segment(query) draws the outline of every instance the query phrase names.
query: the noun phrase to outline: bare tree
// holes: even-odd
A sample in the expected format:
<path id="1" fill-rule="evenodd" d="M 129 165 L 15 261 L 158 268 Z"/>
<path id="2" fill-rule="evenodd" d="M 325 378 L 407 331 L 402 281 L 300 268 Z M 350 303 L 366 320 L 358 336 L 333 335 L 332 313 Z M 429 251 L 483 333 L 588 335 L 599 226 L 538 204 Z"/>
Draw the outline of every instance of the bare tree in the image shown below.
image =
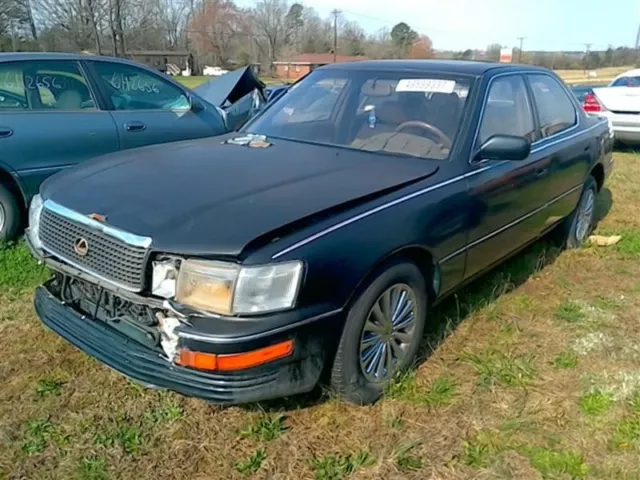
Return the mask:
<path id="1" fill-rule="evenodd" d="M 304 27 L 302 31 L 300 45 L 300 51 L 304 53 L 327 53 L 331 51 L 333 42 L 333 28 L 330 19 L 321 19 L 317 13 L 313 8 L 305 8 L 302 17 L 304 23 Z"/>
<path id="2" fill-rule="evenodd" d="M 189 26 L 189 32 L 193 39 L 199 52 L 211 53 L 214 63 L 226 65 L 238 50 L 239 43 L 246 43 L 249 35 L 247 22 L 244 12 L 237 7 L 232 1 L 226 0 L 205 1 L 197 7 Z"/>
<path id="3" fill-rule="evenodd" d="M 123 26 L 122 7 L 123 0 L 112 0 L 113 10 L 113 24 L 112 28 L 115 28 L 116 32 L 115 33 L 118 43 L 121 55 L 125 55 L 126 52 L 125 47 L 124 30 Z"/>
<path id="4" fill-rule="evenodd" d="M 287 34 L 287 14 L 289 11 L 289 5 L 287 0 L 262 0 L 257 3 L 253 13 L 253 22 L 256 33 L 262 35 L 266 40 L 268 45 L 269 59 L 272 64 L 276 60 L 280 49 L 284 44 Z"/>
<path id="5" fill-rule="evenodd" d="M 102 49 L 100 37 L 101 33 L 98 26 L 98 19 L 101 13 L 99 10 L 99 5 L 97 0 L 86 0 L 87 14 L 92 28 L 94 39 L 96 51 L 97 55 L 102 55 Z"/>
<path id="6" fill-rule="evenodd" d="M 363 30 L 357 22 L 351 21 L 346 21 L 341 25 L 338 45 L 341 47 L 340 50 L 342 54 L 356 56 L 365 54 L 365 46 L 366 36 Z"/>
<path id="7" fill-rule="evenodd" d="M 159 13 L 160 21 L 164 26 L 168 48 L 172 48 L 177 47 L 180 41 L 183 31 L 187 24 L 186 24 L 189 7 L 189 2 L 182 0 L 160 0 L 160 5 L 161 9 Z"/>

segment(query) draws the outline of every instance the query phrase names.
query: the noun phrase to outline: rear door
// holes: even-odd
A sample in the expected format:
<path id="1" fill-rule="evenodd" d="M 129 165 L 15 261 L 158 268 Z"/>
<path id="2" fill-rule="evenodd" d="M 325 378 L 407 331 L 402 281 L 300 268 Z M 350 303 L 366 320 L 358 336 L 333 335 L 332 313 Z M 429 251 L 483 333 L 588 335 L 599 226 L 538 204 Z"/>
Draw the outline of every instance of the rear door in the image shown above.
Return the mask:
<path id="1" fill-rule="evenodd" d="M 8 166 L 19 179 L 28 197 L 38 192 L 40 184 L 45 178 L 58 171 L 93 157 L 118 150 L 119 146 L 116 127 L 109 113 L 100 109 L 99 100 L 87 81 L 87 77 L 78 62 L 70 60 L 31 60 L 0 63 L 0 163 Z"/>
<path id="2" fill-rule="evenodd" d="M 547 198 L 549 161 L 544 155 L 533 153 L 523 161 L 472 161 L 469 167 L 468 184 L 471 203 L 467 264 L 464 277 L 469 278 L 498 262 L 515 250 L 536 238 L 540 228 L 541 218 Z M 533 142 L 540 137 L 529 92 L 522 74 L 510 74 L 491 78 L 482 112 L 474 150 L 478 150 L 483 143 L 494 135 L 511 135 L 524 137 Z"/>
<path id="3" fill-rule="evenodd" d="M 581 194 L 581 188 L 590 167 L 592 150 L 596 148 L 595 136 L 583 133 L 585 117 L 576 107 L 567 90 L 556 77 L 549 74 L 540 73 L 527 75 L 537 113 L 542 138 L 534 143 L 532 151 L 549 163 L 549 180 L 546 186 L 546 194 L 550 203 L 540 226 L 541 229 L 547 229 L 562 218 L 570 214 L 576 205 Z"/>
<path id="4" fill-rule="evenodd" d="M 93 76 L 105 98 L 119 132 L 122 149 L 134 148 L 152 144 L 200 138 L 222 134 L 226 131 L 222 117 L 213 106 L 207 105 L 200 111 L 196 112 L 191 109 L 188 92 L 161 75 L 126 63 L 99 61 L 88 62 Z"/>

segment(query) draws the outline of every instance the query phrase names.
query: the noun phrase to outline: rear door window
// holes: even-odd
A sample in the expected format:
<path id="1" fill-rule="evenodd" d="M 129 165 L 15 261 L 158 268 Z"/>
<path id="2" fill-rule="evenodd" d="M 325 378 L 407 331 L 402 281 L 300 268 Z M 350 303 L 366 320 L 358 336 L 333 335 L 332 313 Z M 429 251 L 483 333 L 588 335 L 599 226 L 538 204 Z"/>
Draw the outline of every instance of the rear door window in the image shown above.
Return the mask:
<path id="1" fill-rule="evenodd" d="M 4 63 L 0 65 L 0 111 L 23 110 L 28 109 L 28 104 L 25 92 L 24 77 L 22 70 L 19 63 Z"/>
<path id="2" fill-rule="evenodd" d="M 92 95 L 87 82 L 76 61 L 24 61 L 0 65 L 0 109 L 5 110 L 78 111 L 96 108 L 96 103 Z"/>
<path id="3" fill-rule="evenodd" d="M 479 137 L 479 146 L 495 135 L 509 135 L 525 137 L 531 141 L 536 141 L 536 132 L 533 114 L 525 83 L 523 77 L 519 75 L 511 75 L 497 78 L 491 83 L 481 122 Z"/>
<path id="4" fill-rule="evenodd" d="M 537 107 L 541 132 L 543 137 L 548 137 L 559 133 L 573 126 L 577 123 L 577 113 L 573 103 L 568 95 L 557 80 L 548 75 L 538 74 L 530 74 L 528 77 L 531 87 L 533 93 L 533 97 Z"/>

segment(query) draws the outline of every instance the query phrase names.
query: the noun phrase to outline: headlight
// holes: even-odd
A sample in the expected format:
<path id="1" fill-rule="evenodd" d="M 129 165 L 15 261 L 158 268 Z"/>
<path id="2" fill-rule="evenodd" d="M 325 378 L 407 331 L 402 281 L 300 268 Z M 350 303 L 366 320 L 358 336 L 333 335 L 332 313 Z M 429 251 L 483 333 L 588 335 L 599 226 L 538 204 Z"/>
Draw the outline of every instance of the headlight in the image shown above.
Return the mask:
<path id="1" fill-rule="evenodd" d="M 287 309 L 293 307 L 296 299 L 302 274 L 302 262 L 292 262 L 256 267 L 243 267 L 240 271 L 235 290 L 233 306 L 234 313 L 257 313 Z"/>
<path id="2" fill-rule="evenodd" d="M 263 266 L 242 267 L 238 265 L 220 262 L 195 260 L 182 261 L 179 271 L 176 300 L 186 305 L 203 310 L 225 315 L 238 314 L 255 314 L 287 309 L 294 306 L 300 284 L 303 269 L 302 262 L 296 261 Z"/>
<path id="3" fill-rule="evenodd" d="M 31 201 L 29 212 L 29 220 L 28 233 L 29 239 L 33 247 L 40 249 L 43 247 L 39 237 L 39 230 L 41 214 L 43 209 L 43 202 L 40 195 L 36 194 Z"/>

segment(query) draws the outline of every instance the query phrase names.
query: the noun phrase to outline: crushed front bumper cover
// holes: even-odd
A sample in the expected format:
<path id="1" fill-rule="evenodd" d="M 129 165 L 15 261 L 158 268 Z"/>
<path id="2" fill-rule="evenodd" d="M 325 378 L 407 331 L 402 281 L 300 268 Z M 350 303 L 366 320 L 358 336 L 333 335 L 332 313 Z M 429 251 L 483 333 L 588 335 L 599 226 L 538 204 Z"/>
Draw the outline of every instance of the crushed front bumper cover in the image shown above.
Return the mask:
<path id="1" fill-rule="evenodd" d="M 193 396 L 217 403 L 228 404 L 240 404 L 288 396 L 312 390 L 318 382 L 324 365 L 325 353 L 324 343 L 316 330 L 303 329 L 290 333 L 295 340 L 294 355 L 262 366 L 234 372 L 207 372 L 179 366 L 168 361 L 160 351 L 141 344 L 102 321 L 92 319 L 68 306 L 42 286 L 37 288 L 34 301 L 37 314 L 46 326 L 78 348 L 124 375 L 144 385 L 168 389 L 189 396 Z"/>

